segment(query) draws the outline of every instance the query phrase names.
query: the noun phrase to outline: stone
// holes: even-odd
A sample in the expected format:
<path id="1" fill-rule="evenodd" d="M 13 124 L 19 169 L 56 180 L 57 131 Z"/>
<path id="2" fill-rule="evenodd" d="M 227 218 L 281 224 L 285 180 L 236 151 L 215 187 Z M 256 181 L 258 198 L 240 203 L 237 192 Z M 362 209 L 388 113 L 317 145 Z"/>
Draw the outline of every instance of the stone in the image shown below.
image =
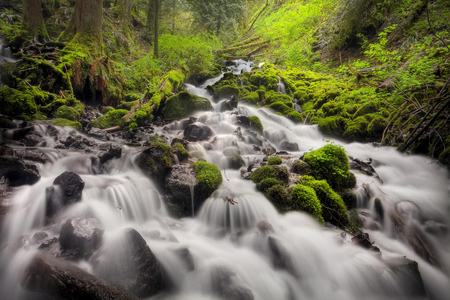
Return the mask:
<path id="1" fill-rule="evenodd" d="M 174 250 L 175 254 L 183 261 L 185 267 L 188 272 L 191 272 L 195 270 L 195 265 L 194 260 L 188 248 L 182 248 Z"/>
<path id="2" fill-rule="evenodd" d="M 235 273 L 225 267 L 219 267 L 212 271 L 212 279 L 213 289 L 216 294 L 220 297 L 224 299 L 231 300 L 253 300 L 254 296 L 251 290 L 244 286 L 239 283 Z"/>
<path id="3" fill-rule="evenodd" d="M 281 142 L 280 146 L 281 150 L 294 151 L 299 151 L 299 147 L 297 143 L 292 143 L 286 140 L 285 140 Z"/>
<path id="4" fill-rule="evenodd" d="M 40 179 L 40 175 L 36 167 L 31 165 L 25 164 L 23 160 L 17 157 L 7 156 L 0 156 L 0 178 L 4 177 L 9 180 L 11 187 L 14 187 L 24 185 L 32 185 L 36 183 Z"/>
<path id="5" fill-rule="evenodd" d="M 167 177 L 165 181 L 166 192 L 168 200 L 171 205 L 175 205 L 180 209 L 183 216 L 192 216 L 192 208 L 191 187 L 194 191 L 195 187 L 196 181 L 195 173 L 192 166 L 188 165 L 175 165 Z M 203 202 L 197 200 L 200 200 L 194 197 L 194 210 L 199 208 Z"/>
<path id="6" fill-rule="evenodd" d="M 233 110 L 233 109 L 237 108 L 239 102 L 237 98 L 233 95 L 231 98 L 223 102 L 222 103 L 221 107 L 221 111 Z"/>
<path id="7" fill-rule="evenodd" d="M 205 140 L 214 135 L 213 131 L 207 126 L 205 124 L 198 122 L 194 122 L 196 123 L 189 124 L 184 131 L 184 136 L 187 140 L 192 141 L 200 141 Z"/>
<path id="8" fill-rule="evenodd" d="M 360 172 L 369 176 L 372 176 L 376 178 L 382 183 L 383 183 L 382 179 L 379 176 L 371 164 L 373 159 L 369 158 L 368 158 L 364 160 L 360 160 L 356 158 L 354 159 L 353 157 L 349 156 L 349 161 L 350 169 L 357 170 L 361 171 Z"/>
<path id="9" fill-rule="evenodd" d="M 73 264 L 63 260 L 41 254 L 36 254 L 26 269 L 21 282 L 22 287 L 29 291 L 43 293 L 49 295 L 54 299 L 89 300 L 138 300 L 138 298 L 124 288 L 106 281 L 88 273 Z"/>
<path id="10" fill-rule="evenodd" d="M 236 125 L 241 126 L 247 128 L 249 128 L 251 125 L 252 124 L 250 118 L 246 116 L 242 115 L 237 115 L 236 118 Z"/>
<path id="11" fill-rule="evenodd" d="M 63 251 L 62 256 L 68 256 L 72 258 L 89 258 L 96 249 L 98 248 L 102 241 L 104 230 L 98 221 L 93 218 L 86 219 L 74 218 L 66 221 L 62 226 L 60 235 L 59 242 Z"/>
<path id="12" fill-rule="evenodd" d="M 42 242 L 46 239 L 48 238 L 48 234 L 45 232 L 38 232 L 34 234 L 30 241 L 30 245 L 34 245 Z"/>

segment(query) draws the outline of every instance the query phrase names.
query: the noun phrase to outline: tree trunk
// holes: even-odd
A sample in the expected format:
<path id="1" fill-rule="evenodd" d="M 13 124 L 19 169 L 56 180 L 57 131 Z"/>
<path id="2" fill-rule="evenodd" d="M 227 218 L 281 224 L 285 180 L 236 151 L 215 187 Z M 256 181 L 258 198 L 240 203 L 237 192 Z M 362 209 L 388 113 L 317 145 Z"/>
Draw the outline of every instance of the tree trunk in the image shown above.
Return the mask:
<path id="1" fill-rule="evenodd" d="M 149 0 L 149 2 L 147 12 L 147 19 L 144 31 L 144 40 L 145 40 L 150 44 L 152 44 L 153 40 L 152 36 L 154 31 L 154 22 L 155 24 L 154 17 L 154 12 L 155 0 Z"/>
<path id="2" fill-rule="evenodd" d="M 132 0 L 116 0 L 115 9 L 118 17 L 121 21 L 123 25 L 128 26 L 130 25 L 131 21 L 131 12 Z"/>
<path id="3" fill-rule="evenodd" d="M 32 37 L 36 37 L 36 36 L 40 39 L 48 39 L 49 37 L 45 25 L 42 13 L 41 6 L 41 0 L 23 0 L 23 27 Z"/>
<path id="4" fill-rule="evenodd" d="M 159 21 L 159 16 L 160 0 L 154 0 L 155 5 L 154 8 L 154 56 L 157 58 L 159 58 L 159 48 L 158 50 L 159 45 L 158 41 Z"/>
<path id="5" fill-rule="evenodd" d="M 82 51 L 85 49 L 94 57 L 100 57 L 102 52 L 101 50 L 102 44 L 102 5 L 103 0 L 77 0 L 72 18 L 65 31 L 60 35 L 60 40 L 68 42 L 70 43 L 66 46 L 70 49 L 78 51 Z"/>

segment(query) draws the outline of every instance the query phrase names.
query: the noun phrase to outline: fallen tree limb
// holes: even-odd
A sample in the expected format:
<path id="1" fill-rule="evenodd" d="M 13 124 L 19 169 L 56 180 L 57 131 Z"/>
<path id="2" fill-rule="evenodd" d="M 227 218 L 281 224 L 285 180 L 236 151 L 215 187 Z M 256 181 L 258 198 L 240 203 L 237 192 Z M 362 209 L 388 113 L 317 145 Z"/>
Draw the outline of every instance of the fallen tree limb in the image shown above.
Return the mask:
<path id="1" fill-rule="evenodd" d="M 255 23 L 259 18 L 261 15 L 269 5 L 269 1 L 266 1 L 265 5 L 256 16 L 253 20 L 251 24 L 251 25 L 247 31 L 247 33 L 250 32 L 253 27 Z"/>
<path id="2" fill-rule="evenodd" d="M 230 48 L 232 48 L 244 45 L 249 43 L 253 41 L 255 41 L 262 37 L 262 33 L 261 35 L 247 39 L 243 41 L 236 43 L 230 46 Z"/>
<path id="3" fill-rule="evenodd" d="M 247 49 L 255 47 L 257 47 L 268 44 L 272 41 L 269 40 L 265 40 L 267 41 L 255 42 L 257 43 L 252 43 L 237 47 L 233 47 L 225 49 L 219 50 L 217 53 L 218 55 L 231 52 L 235 52 L 239 50 Z"/>

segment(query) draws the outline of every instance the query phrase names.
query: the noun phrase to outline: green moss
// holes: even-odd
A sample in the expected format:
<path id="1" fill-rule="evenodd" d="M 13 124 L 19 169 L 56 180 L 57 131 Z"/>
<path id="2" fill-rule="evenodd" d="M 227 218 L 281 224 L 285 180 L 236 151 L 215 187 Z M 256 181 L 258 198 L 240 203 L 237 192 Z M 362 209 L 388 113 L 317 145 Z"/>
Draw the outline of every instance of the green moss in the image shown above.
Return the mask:
<path id="1" fill-rule="evenodd" d="M 276 184 L 269 188 L 266 193 L 267 198 L 268 198 L 275 207 L 279 210 L 283 210 L 286 206 L 288 201 L 287 194 L 285 189 L 282 185 L 278 184 Z"/>
<path id="2" fill-rule="evenodd" d="M 381 138 L 384 130 L 386 128 L 387 124 L 387 123 L 386 119 L 380 116 L 376 116 L 369 124 L 367 128 L 368 133 L 373 137 L 377 138 Z"/>
<path id="3" fill-rule="evenodd" d="M 270 157 L 267 162 L 268 165 L 278 165 L 282 164 L 282 159 L 278 156 L 273 156 L 275 157 Z"/>
<path id="4" fill-rule="evenodd" d="M 352 140 L 364 141 L 367 135 L 367 130 L 369 123 L 365 117 L 361 116 L 349 122 L 346 130 L 342 136 L 346 138 Z"/>
<path id="5" fill-rule="evenodd" d="M 232 96 L 239 97 L 239 88 L 236 86 L 226 85 L 219 88 L 218 91 L 219 98 L 224 99 L 224 98 L 228 98 Z"/>
<path id="6" fill-rule="evenodd" d="M 367 114 L 374 113 L 378 111 L 377 105 L 373 102 L 371 102 L 364 104 L 362 107 L 357 110 L 353 117 L 354 118 L 356 118 Z"/>
<path id="7" fill-rule="evenodd" d="M 272 109 L 277 112 L 280 112 L 283 116 L 287 116 L 289 113 L 293 111 L 293 109 L 292 108 L 288 106 L 284 103 L 280 101 L 278 102 L 276 102 L 269 105 L 268 107 Z"/>
<path id="8" fill-rule="evenodd" d="M 351 227 L 351 225 L 347 210 L 343 200 L 330 186 L 325 180 L 316 180 L 310 176 L 302 176 L 301 184 L 309 187 L 313 189 L 321 203 L 324 207 L 322 210 L 322 215 L 325 221 L 328 221 L 338 226 L 342 226 Z"/>
<path id="9" fill-rule="evenodd" d="M 292 209 L 297 210 L 305 211 L 306 213 L 310 214 L 317 220 L 321 223 L 324 223 L 324 220 L 322 216 L 322 209 L 321 204 L 313 188 L 303 185 L 298 184 L 293 187 L 291 191 L 291 205 Z"/>
<path id="10" fill-rule="evenodd" d="M 60 107 L 59 107 L 55 115 L 55 118 L 60 118 L 69 120 L 73 121 L 77 120 L 80 116 L 80 115 L 77 110 L 76 111 L 73 107 L 69 107 L 65 105 L 64 105 Z"/>
<path id="11" fill-rule="evenodd" d="M 189 152 L 187 151 L 181 143 L 177 143 L 172 147 L 173 149 L 173 153 L 177 155 L 180 161 L 187 160 L 190 156 Z"/>
<path id="12" fill-rule="evenodd" d="M 287 114 L 289 115 L 285 116 L 287 117 L 291 120 L 296 123 L 300 123 L 304 121 L 304 120 L 301 114 L 294 110 Z"/>
<path id="13" fill-rule="evenodd" d="M 116 108 L 119 109 L 124 109 L 129 111 L 133 107 L 134 107 L 137 102 L 137 100 L 135 101 L 127 102 L 123 102 Z"/>
<path id="14" fill-rule="evenodd" d="M 245 165 L 243 158 L 239 155 L 235 154 L 237 155 L 228 156 L 227 158 L 229 167 L 233 169 L 239 169 Z"/>
<path id="15" fill-rule="evenodd" d="M 105 114 L 113 110 L 114 110 L 114 108 L 110 106 L 107 106 L 103 107 L 101 111 L 103 115 L 104 114 Z"/>
<path id="16" fill-rule="evenodd" d="M 261 132 L 262 133 L 264 129 L 262 124 L 258 116 L 252 116 L 248 119 L 250 119 L 252 128 L 257 131 Z"/>
<path id="17" fill-rule="evenodd" d="M 259 97 L 258 93 L 254 92 L 250 92 L 252 93 L 249 93 L 243 97 L 242 96 L 242 100 L 246 101 L 252 104 L 256 104 L 255 105 L 259 102 Z"/>
<path id="18" fill-rule="evenodd" d="M 51 124 L 57 126 L 63 127 L 68 126 L 72 127 L 78 130 L 81 130 L 82 126 L 81 123 L 61 118 L 59 118 L 51 120 Z"/>
<path id="19" fill-rule="evenodd" d="M 439 162 L 440 162 L 445 165 L 450 166 L 450 147 L 447 147 L 439 156 Z"/>
<path id="20" fill-rule="evenodd" d="M 266 87 L 268 89 L 277 90 L 278 78 L 276 75 L 272 75 L 267 73 L 266 71 L 265 73 L 259 72 L 255 72 L 250 76 L 249 81 L 252 84 L 256 86 L 260 86 L 262 85 Z"/>
<path id="21" fill-rule="evenodd" d="M 180 70 L 171 70 L 167 75 L 168 79 L 172 86 L 172 88 L 171 92 L 177 91 L 181 88 L 183 83 L 185 79 L 185 77 L 184 73 Z"/>
<path id="22" fill-rule="evenodd" d="M 38 119 L 38 109 L 33 96 L 27 93 L 22 92 L 8 87 L 0 87 L 0 105 L 2 113 L 9 116 L 19 119 L 29 120 Z"/>
<path id="23" fill-rule="evenodd" d="M 312 170 L 309 164 L 305 162 L 300 160 L 296 160 L 293 164 L 291 170 L 291 172 L 301 175 L 310 175 L 312 172 Z"/>
<path id="24" fill-rule="evenodd" d="M 113 110 L 91 122 L 92 127 L 97 127 L 102 129 L 111 128 L 109 127 L 119 126 L 122 128 L 126 126 L 126 122 L 122 119 L 128 112 L 127 110 L 119 109 L 117 110 Z"/>
<path id="25" fill-rule="evenodd" d="M 251 174 L 250 178 L 253 182 L 258 183 L 259 183 L 263 180 L 269 178 L 273 178 L 277 179 L 284 184 L 288 184 L 290 176 L 288 171 L 286 167 L 277 166 L 273 165 L 266 165 L 268 166 L 264 166 L 257 169 Z"/>
<path id="26" fill-rule="evenodd" d="M 277 179 L 273 178 L 265 178 L 267 179 L 263 179 L 257 186 L 257 189 L 264 192 L 266 191 L 273 186 L 279 184 L 279 182 Z"/>
<path id="27" fill-rule="evenodd" d="M 194 164 L 194 169 L 196 177 L 196 183 L 195 194 L 198 194 L 200 198 L 207 198 L 219 187 L 223 180 L 221 173 L 219 169 L 216 165 L 205 162 L 198 162 Z"/>
<path id="28" fill-rule="evenodd" d="M 343 190 L 347 188 L 354 188 L 353 182 L 354 176 L 351 175 L 349 171 L 349 161 L 346 153 L 343 147 L 338 145 L 328 144 L 321 148 L 305 155 L 304 161 L 309 164 L 315 173 L 315 177 L 318 179 L 325 179 L 335 190 Z"/>
<path id="29" fill-rule="evenodd" d="M 165 119 L 178 119 L 190 116 L 193 112 L 201 110 L 205 111 L 212 110 L 212 106 L 210 101 L 208 99 L 189 94 L 188 92 L 182 92 L 167 99 L 164 110 L 164 115 Z"/>
<path id="30" fill-rule="evenodd" d="M 163 162 L 164 167 L 170 168 L 173 164 L 173 151 L 172 147 L 160 142 L 155 142 L 154 145 L 163 155 L 161 162 Z"/>

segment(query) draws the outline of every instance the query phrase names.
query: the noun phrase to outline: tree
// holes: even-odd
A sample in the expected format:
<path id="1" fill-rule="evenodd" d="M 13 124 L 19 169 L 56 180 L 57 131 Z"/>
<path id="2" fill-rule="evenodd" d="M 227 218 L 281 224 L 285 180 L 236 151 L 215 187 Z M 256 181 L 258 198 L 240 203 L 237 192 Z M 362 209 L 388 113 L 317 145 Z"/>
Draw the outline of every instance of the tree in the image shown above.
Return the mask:
<path id="1" fill-rule="evenodd" d="M 148 1 L 147 12 L 147 18 L 144 30 L 144 40 L 148 42 L 151 45 L 153 41 L 154 27 L 155 22 L 154 18 L 154 14 L 155 0 L 150 0 Z"/>
<path id="2" fill-rule="evenodd" d="M 131 21 L 131 14 L 132 0 L 116 0 L 115 5 L 115 11 L 117 16 L 121 21 L 123 25 L 128 26 L 130 25 Z"/>
<path id="3" fill-rule="evenodd" d="M 100 57 L 102 52 L 101 48 L 102 46 L 102 10 L 103 0 L 77 0 L 72 18 L 64 32 L 60 35 L 60 40 L 68 42 L 70 43 L 66 46 L 70 49 L 76 50 L 80 49 L 87 50 L 92 57 Z"/>
<path id="4" fill-rule="evenodd" d="M 41 0 L 23 0 L 23 28 L 33 37 L 37 37 L 41 39 L 48 39 L 49 37 L 45 25 L 42 13 L 41 4 Z"/>
<path id="5" fill-rule="evenodd" d="M 157 59 L 159 57 L 158 46 L 158 40 L 159 22 L 159 18 L 160 4 L 160 0 L 154 0 L 154 5 L 155 3 L 154 10 L 154 55 Z"/>

